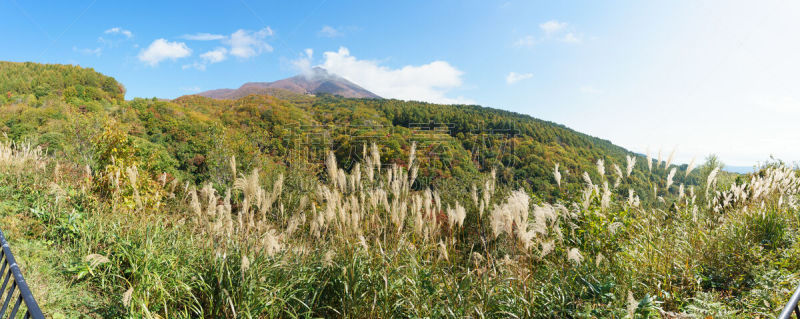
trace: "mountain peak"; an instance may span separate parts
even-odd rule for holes
[[[326,69],[317,66],[310,69],[310,71],[305,73],[308,73],[311,77],[318,78],[329,78],[333,76],[333,77],[340,78],[334,74],[329,73]]]
[[[330,72],[323,68],[319,67],[315,67],[298,75],[288,78],[272,82],[250,82],[246,83],[237,89],[220,89],[207,91],[199,93],[196,95],[219,99],[235,99],[254,94],[266,94],[270,95],[276,89],[281,89],[301,94],[318,94],[322,93],[336,95],[349,98],[381,98],[381,97],[342,77]]]

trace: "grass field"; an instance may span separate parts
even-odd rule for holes
[[[117,163],[101,173],[41,154],[40,150],[21,144],[4,143],[0,149],[0,223],[43,310],[55,318],[92,317],[172,318],[183,317],[263,318],[270,317],[329,317],[370,318],[405,317],[678,318],[691,317],[737,318],[772,317],[778,312],[796,284],[800,267],[796,197],[800,180],[794,170],[775,162],[738,181],[719,183],[716,170],[709,170],[705,187],[668,186],[656,204],[642,205],[634,192],[623,198],[612,192],[615,178],[626,178],[622,171],[592,181],[587,174],[585,190],[578,201],[541,202],[522,191],[499,188],[493,174],[486,174],[480,184],[462,186],[472,200],[460,203],[440,196],[434,189],[412,189],[417,172],[414,151],[405,166],[383,166],[377,148],[364,146],[364,160],[348,172],[339,168],[333,155],[326,162],[327,176],[303,180],[256,171],[238,172],[231,158],[231,181],[222,185],[184,183],[139,172],[136,167]]]

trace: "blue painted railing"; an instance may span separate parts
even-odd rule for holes
[[[0,318],[17,318],[21,316],[23,318],[44,319],[45,318],[23,277],[18,265],[11,252],[9,244],[0,230],[0,243],[2,246],[2,251],[0,251],[0,281],[2,284],[0,287],[0,301],[3,305],[0,309]]]
[[[783,310],[777,318],[780,319],[787,319],[791,318],[793,312],[796,318],[800,319],[800,309],[798,306],[798,302],[800,302],[800,285],[799,285],[785,306]]]

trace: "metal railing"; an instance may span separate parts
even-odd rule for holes
[[[780,319],[787,319],[791,318],[792,313],[794,313],[796,318],[800,319],[800,308],[798,308],[798,302],[800,302],[800,284],[797,288],[786,305],[783,310],[777,318]]]
[[[1,230],[0,232],[0,244],[2,244],[2,251],[0,251],[0,280],[2,284],[0,287],[0,301],[3,305],[0,309],[0,318],[17,318],[18,314],[24,318],[43,319],[45,318],[25,281],[19,268],[12,254],[8,243]],[[24,312],[20,313],[21,307]]]

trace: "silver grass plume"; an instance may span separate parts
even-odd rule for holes
[[[695,163],[696,157],[693,157],[689,164],[688,165],[686,170],[685,177],[689,177],[688,176],[692,171],[695,167]]]
[[[604,262],[606,261],[605,257],[600,253],[596,256],[595,262],[595,266],[598,267]]]
[[[52,194],[56,196],[56,201],[58,201],[62,198],[66,197],[67,196],[67,192],[56,183],[54,182],[50,182],[48,186],[49,186],[49,193]]]
[[[138,176],[139,174],[138,169],[135,165],[130,167],[126,168],[127,175],[130,183],[133,190],[134,197],[137,208],[142,209],[142,203],[138,188]]]
[[[567,257],[568,261],[575,264],[576,265],[580,265],[583,260],[583,257],[580,251],[576,248],[570,248],[568,252]]]
[[[416,152],[416,141],[412,142],[411,148],[409,154],[408,168],[410,169],[413,166],[415,158]]]
[[[233,178],[235,179],[237,175],[236,163],[235,154],[233,157],[232,155],[229,162],[231,169]]]
[[[122,298],[122,302],[125,307],[128,307],[130,304],[132,297],[133,291],[133,287],[130,287],[129,289],[124,292]]]
[[[449,204],[446,211],[448,218],[448,225],[451,230],[455,226],[459,227],[459,228],[463,226],[463,223],[466,216],[466,211],[457,201],[455,204],[455,208],[452,210]]]
[[[495,239],[502,233],[513,234],[515,224],[518,232],[527,225],[527,221],[530,197],[522,190],[512,191],[505,204],[499,205],[495,205],[491,213],[490,222],[493,232]]]
[[[167,176],[165,172],[162,172],[161,176],[160,174],[158,180],[162,188],[165,187],[166,183]]]
[[[381,168],[380,153],[376,144],[372,142],[371,147],[371,157],[373,161],[373,166],[374,164],[377,170],[379,174],[381,170]]]
[[[259,171],[256,167],[249,176],[242,175],[234,181],[234,189],[241,190],[243,193],[246,200],[251,203],[256,197],[261,195],[262,190],[259,183]]]
[[[706,196],[707,196],[709,191],[712,184],[715,180],[720,168],[717,166],[710,172],[707,178],[706,190],[705,191]]]
[[[633,189],[629,189],[628,192],[628,204],[632,206],[634,198],[634,191]]]
[[[542,249],[541,247],[540,257],[543,258],[554,250],[555,246],[555,242],[552,240],[548,241],[541,244]]]
[[[639,306],[639,301],[635,298],[634,297],[632,292],[628,290],[627,303],[627,314],[626,318],[630,318],[631,319],[635,318],[635,313]]]
[[[594,186],[594,185],[588,173],[589,172],[584,172],[582,176],[584,180],[589,188],[593,188]]]
[[[247,270],[249,269],[250,265],[250,261],[247,256],[243,254],[242,256],[241,263],[241,269],[243,273],[248,271]]]
[[[554,178],[558,186],[560,187],[561,181],[561,174],[559,171],[559,163],[557,163],[555,164],[554,173]]]
[[[87,262],[88,262],[91,268],[95,268],[100,265],[110,262],[110,260],[106,257],[102,255],[98,254],[89,254],[83,259]]]
[[[583,209],[588,209],[593,194],[594,188],[595,187],[591,186],[583,190],[582,195],[582,205]]]
[[[617,175],[617,179],[616,179],[614,184],[614,188],[618,187],[621,181],[621,180],[624,176],[622,171],[620,167],[615,163],[613,166],[616,174]]]
[[[673,167],[670,171],[667,177],[666,191],[668,192],[669,191],[669,187],[673,184],[673,179],[676,172],[676,168]]]
[[[656,167],[656,168],[660,167],[660,166],[662,162],[662,151],[663,150],[659,149],[657,158]]]
[[[339,184],[339,178],[337,162],[334,154],[331,150],[328,154],[326,161],[326,167],[328,172],[328,176],[331,183],[336,188]]]
[[[626,175],[628,178],[631,174],[635,164],[636,159],[634,156],[628,155],[626,157],[627,160]]]
[[[651,158],[649,147],[646,154],[648,169],[650,171],[652,171],[652,156]]]
[[[665,170],[667,167],[668,169],[671,164],[673,160],[676,150],[677,149],[673,149],[668,157],[665,166]]]
[[[438,245],[440,254],[440,258],[445,260],[446,262],[449,258],[447,248],[444,242],[440,241]]]
[[[598,159],[596,163],[597,167],[597,171],[602,178],[605,174],[605,169],[604,160],[602,159]]]
[[[631,207],[638,207],[640,203],[640,201],[638,195],[635,195],[635,194],[633,189],[629,189],[628,204]]]

